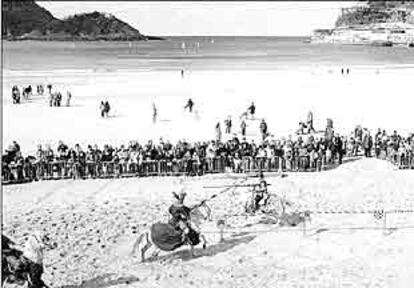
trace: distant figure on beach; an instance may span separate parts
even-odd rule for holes
[[[183,108],[186,109],[188,108],[190,113],[191,113],[194,105],[194,103],[191,98],[189,98],[185,107]]]
[[[297,134],[299,135],[303,135],[305,134],[304,130],[305,131],[304,129],[308,126],[304,125],[306,124],[302,122],[299,122],[299,127],[297,131]]]
[[[157,119],[157,109],[155,103],[153,103],[153,115],[152,119],[154,124],[156,123]]]
[[[225,132],[226,134],[230,134],[231,133],[232,121],[230,115],[227,120],[226,118],[225,122],[224,120],[225,124],[226,128],[225,127]]]
[[[315,132],[315,130],[313,126],[313,115],[312,111],[309,111],[307,119],[307,123],[308,133],[309,134],[313,132]]]
[[[348,67],[347,69],[346,72],[347,70],[347,74],[348,76],[350,71]]]
[[[25,100],[26,98],[26,100],[29,99],[30,96],[32,96],[32,88],[30,84],[28,87],[23,88],[23,90],[22,94]]]
[[[341,73],[343,76],[344,72],[344,68],[341,69]]]
[[[37,85],[37,95],[43,95],[44,93],[44,86],[42,85]]]
[[[260,131],[262,135],[262,137],[263,141],[266,137],[268,133],[266,132],[268,131],[267,124],[265,121],[265,119],[262,119],[262,120],[259,127]]]
[[[254,119],[255,110],[256,108],[254,102],[252,102],[248,109],[247,109],[252,119]]]
[[[12,91],[12,96],[13,104],[19,104],[20,102],[20,92],[17,86],[15,86],[17,85],[13,86]]]
[[[104,101],[101,101],[100,108],[99,106],[101,113],[101,117],[104,117],[105,115],[105,105]]]
[[[181,77],[184,78],[184,71],[185,70],[181,69]]]
[[[70,106],[70,102],[72,97],[72,95],[70,91],[67,91],[67,95],[66,106],[69,107]]]
[[[54,101],[54,94],[53,93],[49,93],[49,106],[52,107],[54,103],[55,99]]]
[[[243,119],[240,125],[241,131],[242,136],[245,136],[246,134],[246,128],[247,126],[244,120]]]
[[[111,108],[109,103],[107,100],[104,105],[105,107],[105,111],[106,117],[109,117],[109,112]]]
[[[105,101],[101,101],[100,107],[101,113],[101,117],[108,117],[108,114],[110,110],[110,106],[108,101],[104,102]]]
[[[52,91],[52,84],[48,84],[47,87],[47,88],[49,92],[50,95],[52,93],[51,89]]]
[[[221,142],[222,133],[221,132],[220,122],[219,121],[216,125],[215,129],[216,131],[215,130],[216,134],[216,140],[218,143]]]
[[[59,107],[61,106],[62,96],[62,95],[59,91],[57,94],[56,100],[56,104],[55,106]]]

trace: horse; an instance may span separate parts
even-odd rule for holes
[[[33,288],[48,287],[41,278],[43,271],[43,253],[45,249],[54,249],[57,247],[57,243],[50,240],[50,238],[42,233],[35,233],[29,236],[22,250],[12,248],[3,250],[2,259],[2,287],[5,287],[9,283],[15,283],[21,285],[27,284],[28,288]],[[14,243],[10,241],[12,245]]]
[[[153,240],[153,232],[154,225],[162,225],[166,228],[171,230],[176,236],[181,237],[182,233],[177,231],[173,232],[174,228],[168,224],[158,223],[152,224],[150,228],[145,229],[137,238],[134,244],[132,249],[131,256],[135,256],[136,250],[139,250],[141,254],[141,262],[146,262],[145,254],[151,247],[156,248],[152,255],[154,257],[158,256],[161,250],[166,251],[172,251],[184,245],[190,245],[190,255],[194,257],[194,246],[198,245],[201,238],[203,241],[203,249],[206,249],[207,245],[207,241],[204,235],[201,233],[199,228],[203,220],[211,219],[211,209],[204,202],[191,208],[190,219],[191,228],[192,227],[196,229],[190,229],[190,231],[187,238],[182,241],[175,243],[176,245],[171,246],[171,248],[159,247]],[[203,209],[205,210],[203,214]]]

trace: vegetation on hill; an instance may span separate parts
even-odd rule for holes
[[[48,11],[31,0],[9,0],[2,3],[2,37],[10,40],[21,39],[50,40],[137,40],[160,39],[156,37],[147,37],[143,35],[136,29],[113,16],[98,12],[87,13],[75,15],[62,20],[56,18]]]
[[[331,43],[358,44],[384,46],[388,46],[401,45],[410,47],[414,47],[414,0],[409,1],[360,1],[362,5],[358,5],[350,8],[343,8],[341,14],[338,18],[333,29],[319,29],[315,30],[310,41],[314,42]]]
[[[2,1],[2,36],[11,35],[23,35],[31,32],[34,30],[42,31],[47,27],[53,22],[57,20],[50,12],[33,2],[35,1],[7,1]]]
[[[414,1],[368,1],[365,5],[352,8],[344,9],[342,15],[336,20],[336,27],[362,25],[396,22],[414,24],[414,18],[412,15],[412,11],[414,11]]]

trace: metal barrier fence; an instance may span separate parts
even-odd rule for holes
[[[377,158],[391,162],[392,164],[396,166],[400,169],[414,169],[414,152],[412,151],[407,151],[403,153],[400,153],[392,149],[388,149],[386,150],[382,150],[377,153]]]
[[[335,160],[319,159],[310,159],[308,155],[295,158],[287,158],[274,156],[270,158],[264,157],[244,157],[240,159],[229,157],[206,158],[201,160],[188,159],[176,160],[147,160],[139,162],[129,162],[125,161],[115,162],[92,162],[66,161],[38,162],[33,164],[27,163],[20,165],[3,165],[2,170],[2,184],[11,184],[41,180],[75,179],[98,178],[135,177],[158,176],[168,176],[187,175],[191,176],[208,174],[229,172],[244,173],[261,171],[266,172],[289,171],[320,171],[325,168],[334,164]]]

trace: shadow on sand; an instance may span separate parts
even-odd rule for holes
[[[199,248],[194,249],[194,256],[191,257],[189,249],[180,250],[161,257],[155,257],[149,258],[147,262],[169,261],[169,262],[180,259],[186,261],[203,257],[209,256],[213,256],[220,253],[230,250],[238,245],[252,241],[256,237],[252,235],[240,237],[225,240],[214,245],[210,246],[205,249]],[[140,281],[139,277],[133,276],[122,277],[116,278],[115,275],[116,274],[108,273],[96,277],[92,279],[83,281],[80,285],[63,285],[58,288],[104,288],[112,286],[125,284],[129,284]]]
[[[147,261],[150,262],[160,261],[163,262],[167,261],[169,262],[180,259],[183,261],[187,261],[203,257],[213,256],[217,254],[225,252],[241,244],[247,243],[253,240],[257,236],[249,235],[247,236],[234,238],[225,240],[216,244],[209,246],[205,249],[199,248],[194,248],[194,256],[191,256],[189,248],[174,252],[164,256],[156,257],[152,257]]]
[[[62,288],[103,288],[118,285],[125,284],[129,284],[140,281],[141,280],[137,277],[133,276],[124,277],[120,277],[116,279],[111,279],[115,276],[113,274],[107,273],[109,274],[104,274],[100,276],[98,276],[92,279],[83,281],[80,285],[66,285],[59,287]]]
[[[364,157],[360,156],[355,156],[357,157],[351,157],[343,159],[342,164],[334,163],[336,164],[327,165],[323,171],[326,171],[335,169],[344,164],[350,163],[361,160]]]

